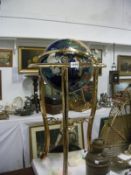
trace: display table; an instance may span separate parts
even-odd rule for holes
[[[58,175],[63,174],[63,153],[49,153],[47,157],[43,160],[38,159],[34,159],[32,162],[32,166],[35,173],[35,175],[43,175],[43,171],[44,173],[44,175],[48,175],[48,174],[52,175],[54,174]],[[81,150],[77,151],[72,151],[68,153],[68,174],[71,175],[77,175],[83,174],[81,175],[86,175],[86,170],[85,161],[82,157],[84,153],[84,150]]]
[[[63,153],[49,153],[47,157],[43,160],[38,159],[34,159],[32,162],[32,167],[34,171],[35,175],[54,175],[54,174],[57,175],[63,174]],[[87,175],[86,172],[86,165],[85,154],[84,150],[80,150],[78,151],[73,151],[68,153],[68,175]],[[106,175],[125,175],[125,172],[128,172],[128,170],[118,171],[120,172],[115,172],[111,170],[109,171],[111,172]],[[99,172],[99,167],[98,170]]]
[[[31,116],[19,117],[21,116],[12,116],[7,120],[0,120],[0,173],[14,170],[23,168],[24,167],[29,167],[31,162],[30,157],[29,137],[29,128],[30,124],[36,123],[38,122],[42,122],[42,117],[40,113],[38,114],[34,114]],[[101,108],[96,111],[96,115],[93,127],[92,138],[96,138],[98,137],[100,121],[102,117],[108,117],[110,110],[110,108]],[[69,116],[70,118],[83,117],[88,117],[90,113],[90,110],[88,110],[84,112],[79,112],[69,111]],[[84,140],[86,144],[86,133],[87,123],[85,123],[84,126]],[[48,117],[62,118],[62,114],[54,115],[49,115],[48,113]]]

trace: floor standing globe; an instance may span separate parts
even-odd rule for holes
[[[45,63],[49,63],[47,64],[54,63],[52,64],[61,63],[69,63],[70,65],[73,63],[89,63],[90,66],[91,64],[91,55],[89,50],[87,46],[79,41],[67,39],[61,39],[63,40],[58,40],[54,42],[49,46],[47,48],[45,53],[40,59],[40,63],[44,64]],[[69,92],[72,92],[79,89],[86,83],[90,80],[92,74],[93,68],[92,70],[92,66],[84,67],[72,67],[71,65],[68,69],[68,78]],[[61,68],[57,67],[40,68],[40,72],[44,80],[57,90],[61,90]]]

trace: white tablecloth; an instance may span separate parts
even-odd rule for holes
[[[25,138],[29,136],[24,135],[24,129],[27,123],[42,121],[42,117],[39,115],[37,114],[32,116],[26,117],[10,116],[9,120],[0,120],[0,173],[14,170],[19,169],[24,167],[24,161],[25,147],[26,141],[25,143]],[[26,140],[28,140],[27,138]]]
[[[36,158],[38,159],[33,159],[32,163],[32,167],[36,175],[52,175],[63,174],[63,154],[61,153],[49,153],[47,157],[43,160]],[[73,151],[68,153],[68,174],[71,175],[87,175],[86,167],[86,163],[85,159],[84,150],[79,150],[81,151]],[[108,172],[106,175],[124,175],[127,171],[128,173],[128,169],[124,170],[121,170],[116,172],[112,171]],[[100,161],[96,162],[96,165],[98,165],[97,163]]]
[[[10,116],[9,120],[0,120],[0,173],[14,170],[30,166],[30,152],[29,147],[30,149],[29,142],[29,125],[33,123],[42,122],[42,117],[40,113],[39,114],[35,114],[31,116],[26,117],[14,116]],[[104,117],[108,117],[109,112],[111,108],[102,108],[97,110],[93,128],[92,138],[96,138],[98,137],[99,129],[100,119]],[[90,110],[83,112],[76,112],[70,111],[69,113],[69,117],[84,117],[89,116],[90,112]],[[87,123],[85,123],[84,126],[84,140],[86,144],[86,131]],[[59,115],[51,116],[53,115],[48,115],[48,117],[54,117],[61,118],[63,114],[57,114]]]

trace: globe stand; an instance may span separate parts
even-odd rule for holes
[[[63,173],[60,174],[67,175],[68,175],[68,108],[69,110],[68,103],[68,88],[69,90],[68,83],[68,78],[69,78],[68,74],[69,70],[67,69],[71,68],[71,63],[67,62],[61,63],[57,62],[53,63],[45,63],[44,61],[44,64],[40,63],[34,65],[30,65],[30,67],[35,68],[39,68],[39,70],[46,68],[51,68],[49,69],[56,68],[61,68],[61,81],[62,97],[63,117],[62,125],[63,127],[63,153],[64,151],[63,158]],[[103,68],[103,65],[98,63],[98,62],[93,56],[91,62],[88,62],[88,58],[89,54],[88,52],[80,51],[73,49],[67,48],[69,49],[55,50],[47,51],[43,56],[47,57],[48,55],[56,53],[59,54],[72,54],[77,55],[82,57],[87,58],[87,61],[79,62],[79,67],[83,67],[87,68],[92,67],[94,68],[93,81],[94,86],[93,89],[93,97],[92,101],[93,101],[91,112],[91,113],[88,119],[89,120],[87,132],[88,132],[87,136],[88,145],[88,149],[90,149],[91,145],[91,139],[92,127],[94,119],[96,108],[97,90],[98,78],[98,74],[99,68]],[[45,128],[45,134],[44,143],[45,143],[44,147],[44,151],[40,158],[43,160],[33,160],[33,168],[37,175],[43,175],[44,171],[40,174],[38,174],[39,170],[38,170],[40,166],[41,168],[42,163],[47,156],[49,151],[50,141],[50,136],[48,123],[46,111],[45,107],[44,94],[44,83],[41,76],[40,77],[39,81],[40,93],[40,106],[43,119],[43,123]]]

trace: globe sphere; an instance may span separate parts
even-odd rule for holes
[[[68,39],[64,39],[60,40],[57,40],[47,47],[46,51],[40,59],[40,63],[44,64],[45,63],[51,64],[62,63],[70,63],[68,64],[77,63],[88,63],[90,66],[92,61],[91,59],[90,52],[90,51],[86,45],[79,41]],[[90,80],[92,73],[93,70],[92,66],[82,67],[83,66],[77,67],[78,66],[74,67],[70,66],[69,68],[68,66],[68,82],[69,92],[71,92],[75,91],[79,89]],[[54,88],[58,90],[61,90],[61,69],[63,69],[57,66],[55,67],[51,67],[41,68],[40,71],[42,78],[49,84]]]

